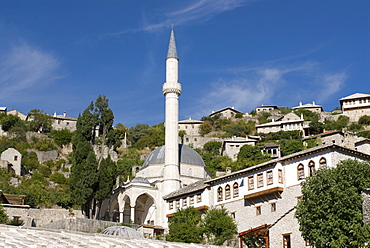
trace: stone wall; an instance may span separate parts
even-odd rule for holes
[[[35,150],[27,149],[28,152],[35,152],[37,155],[39,163],[43,163],[47,161],[52,160],[54,161],[58,159],[59,155],[59,154],[58,150],[46,151],[39,151]]]
[[[99,228],[101,231],[110,226],[117,225],[119,225],[119,223],[115,222],[106,221],[90,219],[71,217],[64,219],[44,225],[43,224],[42,228],[51,229],[60,229],[72,231],[86,232],[90,233],[94,233],[98,232]]]
[[[28,226],[37,227],[45,225],[59,220],[68,218],[70,214],[69,210],[65,209],[48,209],[40,208],[42,209],[31,208],[27,205],[15,205],[17,206],[5,204],[2,206],[11,220],[15,216],[19,216],[24,222],[24,226]],[[75,217],[82,218],[84,217],[79,209],[73,211]]]
[[[363,203],[362,207],[363,211],[363,218],[366,223],[370,222],[370,189],[363,189],[362,192],[362,197]]]

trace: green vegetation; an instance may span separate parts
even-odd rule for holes
[[[204,236],[206,236],[209,243],[217,245],[221,245],[226,241],[234,238],[237,231],[236,222],[229,216],[228,211],[224,208],[214,208],[207,210],[203,219],[201,216],[201,212],[192,207],[187,208],[179,209],[169,221],[169,233],[166,238],[169,241],[175,242],[196,243],[200,243],[204,241]]]
[[[319,170],[315,175],[306,179],[302,186],[302,190],[303,196],[297,206],[296,216],[299,222],[301,231],[304,238],[310,241],[311,245],[318,248],[325,247],[367,247],[370,240],[370,225],[363,223],[361,190],[370,187],[370,164],[367,162],[362,162],[355,160],[347,160],[338,164],[336,168],[326,169]]]

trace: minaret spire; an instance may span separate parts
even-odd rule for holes
[[[163,173],[163,177],[164,185],[163,189],[164,195],[180,188],[181,186],[180,181],[179,162],[178,121],[179,97],[182,91],[181,85],[178,81],[178,59],[175,40],[174,31],[172,27],[166,61],[166,81],[163,85],[163,93],[165,97],[165,163]]]
[[[167,59],[170,58],[174,58],[178,59],[178,56],[176,46],[175,38],[174,33],[174,28],[172,24],[172,28],[171,31],[169,44],[168,48]]]

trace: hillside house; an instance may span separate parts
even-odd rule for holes
[[[358,122],[361,116],[365,115],[369,115],[370,117],[370,94],[356,93],[349,96],[341,98],[339,101],[343,114],[344,115],[349,117],[351,122]]]

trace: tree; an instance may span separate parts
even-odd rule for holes
[[[61,147],[64,145],[69,145],[67,144],[71,143],[73,134],[70,130],[66,129],[61,129],[63,130],[55,130],[51,131],[50,136],[54,138],[55,143]]]
[[[282,153],[284,157],[285,156],[291,154],[304,150],[305,148],[302,142],[303,141],[292,139],[294,140],[288,139],[282,139],[284,140],[280,140],[279,145],[280,143]]]
[[[0,224],[6,224],[8,222],[8,218],[7,214],[6,214],[4,209],[2,205],[0,203]]]
[[[300,230],[304,238],[310,241],[311,245],[318,248],[325,247],[365,247],[370,241],[369,224],[363,224],[361,189],[370,187],[370,164],[367,162],[361,162],[357,160],[346,160],[339,163],[336,168],[326,169],[321,169],[313,176],[308,178],[302,184],[302,198],[297,206],[296,215],[300,225]]]
[[[193,207],[187,207],[189,208],[178,209],[174,215],[169,221],[169,233],[166,238],[169,241],[175,242],[196,243],[200,243],[203,239],[203,235],[204,229],[201,224],[201,213]]]
[[[370,125],[370,116],[364,115],[365,116],[361,116],[359,119],[358,124],[365,125]]]
[[[219,208],[212,208],[207,211],[203,220],[204,225],[205,229],[205,233],[210,241],[216,245],[222,245],[226,241],[234,238],[234,237],[237,232],[237,226],[235,222],[229,215],[227,210],[223,207]]]
[[[237,162],[240,163],[244,164],[244,168],[246,168],[263,162],[267,161],[271,159],[268,155],[263,154],[258,146],[244,145],[240,148],[240,150],[237,157]]]
[[[48,115],[41,110],[37,109],[32,109],[28,114],[28,115],[30,119],[29,125],[31,130],[35,132],[50,132],[52,128],[52,124],[53,120],[51,116],[49,115]]]
[[[208,153],[211,153],[213,155],[219,155],[220,153],[220,149],[222,145],[222,142],[218,141],[210,141],[206,143],[205,143],[203,147],[203,150]]]

